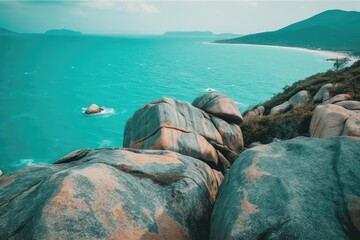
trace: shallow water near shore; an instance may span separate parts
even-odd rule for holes
[[[0,133],[0,149],[1,153],[0,168],[5,174],[32,164],[43,163],[51,163],[73,150],[80,148],[113,147],[122,146],[124,128],[127,120],[142,105],[165,96],[191,102],[198,96],[209,91],[217,91],[232,98],[238,105],[242,112],[247,108],[270,98],[284,87],[313,74],[331,68],[332,62],[323,61],[330,55],[317,52],[293,51],[289,49],[246,46],[234,46],[205,43],[216,39],[149,36],[138,37],[130,36],[115,37],[81,36],[14,35],[16,36],[0,36],[0,61],[2,65],[0,69]],[[83,114],[84,108],[94,103],[107,109],[103,114],[91,116]]]

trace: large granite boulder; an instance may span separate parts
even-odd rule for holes
[[[360,139],[342,137],[330,139],[320,139],[302,138],[255,147],[242,153],[227,173],[220,188],[219,194],[212,213],[210,239],[332,239],[360,239]]]
[[[333,87],[333,84],[329,83],[328,84],[324,84],[315,95],[313,99],[315,103],[320,103],[329,99],[330,97],[330,92]]]
[[[240,122],[240,115],[234,114],[233,118],[229,118],[229,112],[223,116],[219,113],[212,115],[206,106],[213,106],[209,109],[225,109],[227,106],[217,107],[212,105],[214,100],[219,101],[224,98],[218,98],[210,100],[211,104],[200,104],[200,102],[207,102],[200,99],[197,105],[202,107],[205,111],[188,103],[168,98],[162,98],[162,99],[149,103],[137,111],[127,122],[125,129],[123,147],[142,149],[153,149],[170,150],[199,159],[207,163],[213,168],[223,171],[229,168],[230,164],[235,160],[243,148],[243,142],[242,133],[239,125],[233,122]]]
[[[256,117],[265,115],[264,114],[265,110],[264,106],[257,106],[257,107],[247,112],[248,113],[244,116],[244,120],[250,119]]]
[[[345,109],[352,110],[360,110],[360,102],[358,101],[348,100],[350,101],[343,101],[335,103],[335,105],[341,106],[345,108]]]
[[[91,104],[85,111],[86,114],[94,114],[102,112],[104,109],[100,107],[96,104]]]
[[[337,103],[343,101],[349,100],[352,97],[348,94],[339,94],[323,102],[324,106],[326,104],[332,104]]]
[[[304,105],[308,103],[310,101],[311,97],[310,93],[308,91],[304,90],[303,90],[301,91],[300,91],[291,97],[289,100],[290,105],[293,107]]]
[[[287,111],[291,108],[291,106],[289,102],[290,101],[285,101],[285,102],[274,107],[270,110],[270,115],[278,114],[283,113]]]
[[[311,137],[322,138],[328,138],[338,136],[360,136],[360,111],[356,110],[352,111],[347,109],[342,106],[334,104],[328,104],[324,105],[319,105],[315,108],[310,124],[309,131]],[[343,106],[355,106],[358,104],[352,103],[348,103]]]
[[[203,110],[208,113],[218,117],[228,122],[232,123],[241,124],[243,120],[242,116],[235,102],[230,98],[219,93],[214,92],[212,93],[208,93],[200,96],[193,101],[192,105]]]
[[[196,159],[168,151],[147,151],[124,149],[99,149],[97,150],[80,150],[68,155],[53,165],[37,165],[23,169],[12,174],[0,177],[0,239],[208,239],[210,215],[212,207],[222,175]]]

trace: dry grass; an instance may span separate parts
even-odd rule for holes
[[[272,107],[278,105],[291,98],[293,95],[302,90],[307,90],[313,97],[321,86],[327,83],[340,84],[330,92],[332,96],[343,93],[350,94],[352,100],[356,100],[360,101],[360,60],[351,66],[336,72],[331,70],[324,73],[320,73],[312,76],[304,80],[296,82],[291,86],[284,87],[284,91],[276,95],[268,101],[262,104],[265,108],[265,116],[261,116],[254,118],[247,119],[242,123],[241,128],[243,132],[245,147],[254,142],[269,143],[275,138],[282,140],[290,139],[299,136],[309,136],[309,127],[313,111],[316,105],[312,102],[311,102],[306,105],[297,107],[286,113],[275,115],[268,115]]]

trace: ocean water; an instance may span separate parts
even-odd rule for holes
[[[214,39],[149,36],[125,36],[119,37],[79,36],[14,35],[16,36],[0,36],[0,153],[0,168],[5,174],[26,166],[39,163],[51,163],[73,150],[81,148],[112,147],[122,146],[124,128],[127,120],[142,105],[165,96],[191,102],[198,96],[208,91],[218,91],[234,99],[242,111],[251,106],[268,99],[284,87],[313,74],[331,68],[332,63],[323,60],[330,55],[283,48],[274,48],[254,46],[207,44]],[[84,115],[83,110],[93,102],[106,108],[105,114],[90,116]]]

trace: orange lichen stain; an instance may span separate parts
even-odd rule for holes
[[[258,153],[254,158],[254,159],[250,166],[246,169],[245,170],[246,177],[250,180],[256,180],[264,176],[268,176],[272,175],[268,172],[259,170],[258,166],[256,165],[260,163],[260,158],[263,157],[274,158],[278,158],[282,155],[280,154],[274,154]]]
[[[348,202],[348,212],[351,220],[354,226],[360,231],[360,197],[356,196],[347,196]]]
[[[258,210],[257,211],[257,206],[253,204],[248,201],[248,193],[247,191],[243,191],[244,198],[241,201],[241,207],[244,212],[250,214],[256,213]]]
[[[119,150],[118,152],[122,155],[123,155],[137,165],[142,166],[148,164],[156,163],[161,164],[178,164],[183,163],[177,159],[177,155],[173,152],[168,152],[162,155],[151,154],[151,151],[146,151],[150,153],[149,154],[145,153],[135,153],[130,151],[124,150]]]
[[[264,176],[269,176],[272,175],[268,172],[259,170],[257,166],[257,165],[260,161],[258,157],[255,157],[251,165],[245,170],[247,178],[252,180],[256,180],[261,177]]]
[[[156,141],[152,147],[154,149],[167,150],[178,151],[178,145],[177,143],[180,138],[182,134],[182,132],[171,128],[161,128],[159,131],[159,135]]]
[[[75,198],[74,199],[74,194],[76,191],[76,185],[73,180],[74,179],[68,178],[64,178],[64,179],[60,181],[60,185],[62,185],[61,190],[52,198],[50,203],[47,208],[46,212],[48,216],[54,215],[58,215],[59,213],[60,212],[72,218],[76,218],[77,216],[77,210],[84,209],[86,208],[85,204],[82,200]]]
[[[251,214],[254,214],[258,212],[257,206],[249,202],[248,197],[248,193],[247,191],[243,191],[243,198],[240,203],[242,211],[237,220],[235,224],[237,228],[238,227],[241,227],[248,221]]]
[[[116,208],[112,209],[112,212],[116,218],[120,219],[125,217],[126,214],[122,208],[123,207],[114,207]]]
[[[13,175],[11,176],[1,176],[0,179],[0,188],[4,188],[9,185],[13,183],[16,179],[17,178]]]
[[[201,152],[202,158],[215,163],[217,166],[219,158],[218,157],[216,149],[202,136],[200,135],[196,135],[198,145]]]
[[[120,183],[116,178],[110,168],[112,167],[102,164],[98,163],[100,164],[95,164],[85,168],[78,170],[74,170],[73,169],[72,174],[80,175],[86,177],[89,181],[93,183],[98,193],[104,191],[112,191],[116,190],[125,191],[125,186]]]
[[[126,211],[122,208],[122,204],[113,209],[113,214],[116,218],[112,222],[116,224],[111,230],[109,227],[111,224],[104,225],[107,229],[110,235],[109,239],[121,240],[128,239],[138,240],[145,239],[159,239],[158,234],[149,232],[146,226],[142,222],[138,222],[132,219],[134,218],[128,216]],[[149,214],[150,216],[150,211]]]
[[[189,239],[188,233],[185,230],[181,225],[170,217],[163,208],[158,208],[160,209],[157,209],[155,214],[157,219],[157,223],[159,230],[159,239]]]
[[[223,179],[223,174],[220,172],[211,168],[206,166],[206,170],[209,176],[210,180],[210,186],[208,186],[208,188],[210,196],[210,201],[212,205],[215,202],[218,192],[220,186]]]

